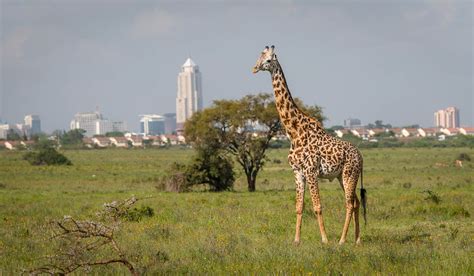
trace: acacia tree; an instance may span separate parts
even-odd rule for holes
[[[258,173],[264,165],[266,157],[265,153],[273,137],[284,132],[279,117],[272,94],[261,93],[256,95],[248,95],[239,100],[215,100],[212,106],[200,112],[195,113],[185,124],[185,136],[188,141],[199,147],[203,145],[217,147],[225,154],[231,154],[244,171],[247,179],[248,186],[248,190],[252,192],[256,190],[256,180]],[[323,121],[321,108],[317,106],[305,106],[296,98],[297,105],[309,115],[314,116]]]

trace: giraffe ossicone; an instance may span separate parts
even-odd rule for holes
[[[300,239],[305,188],[306,183],[310,191],[314,211],[317,218],[323,244],[328,241],[324,225],[318,182],[318,177],[331,180],[337,178],[344,192],[346,212],[344,225],[339,243],[343,244],[346,240],[348,229],[353,215],[354,217],[356,243],[360,243],[359,209],[360,203],[355,190],[360,176],[361,182],[361,196],[364,218],[366,220],[366,197],[362,179],[363,159],[359,150],[353,145],[346,141],[341,140],[326,133],[318,120],[307,115],[298,108],[289,90],[282,68],[274,51],[274,46],[270,47],[266,46],[257,61],[252,72],[267,71],[271,74],[276,106],[282,123],[291,141],[291,146],[288,157],[288,161],[294,172],[296,187],[296,223],[295,244],[299,243]]]

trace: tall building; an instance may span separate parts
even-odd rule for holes
[[[150,114],[148,115],[140,115],[141,119],[140,120],[140,133],[142,133],[146,135],[157,135],[164,134],[165,132],[165,117],[158,115],[154,114]]]
[[[176,122],[176,113],[167,113],[162,116],[165,118],[165,134],[171,134],[175,132],[177,127]]]
[[[354,126],[359,126],[361,125],[361,121],[359,119],[353,118],[349,118],[344,120],[344,127],[349,128],[356,127]]]
[[[202,93],[201,74],[197,65],[193,62],[191,58],[188,58],[182,67],[177,80],[177,88],[176,111],[176,116],[177,128],[182,128],[185,121],[191,117],[193,113],[202,109]]]
[[[74,118],[71,122],[70,124],[70,128],[71,130],[76,129],[82,129],[86,131],[85,136],[91,136],[96,135],[97,123],[98,121],[103,120],[102,114],[98,112],[89,112],[87,113],[79,113],[75,114]]]
[[[460,127],[460,113],[458,109],[454,107],[448,107],[448,108],[440,110],[434,113],[434,117],[435,125],[436,127],[449,128],[456,128]]]
[[[29,129],[29,133],[27,134],[32,135],[37,134],[41,132],[41,121],[39,116],[37,115],[26,115],[24,119],[24,123],[27,128]]]
[[[8,124],[0,124],[0,139],[7,139],[7,136],[10,129],[10,125]]]
[[[90,137],[96,135],[104,135],[109,132],[126,132],[126,122],[117,121],[110,121],[103,118],[102,114],[98,112],[78,113],[76,114],[70,124],[70,129],[82,129],[86,131],[84,135]]]

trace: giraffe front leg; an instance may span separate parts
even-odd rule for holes
[[[296,194],[296,230],[294,244],[298,245],[300,241],[301,227],[302,221],[302,217],[304,205],[304,200],[305,184],[304,180],[303,173],[299,171],[295,171]]]
[[[318,183],[316,175],[311,175],[307,177],[307,179],[308,185],[311,193],[311,197],[313,205],[313,208],[318,222],[321,235],[322,242],[326,244],[328,241],[325,229],[322,212],[322,209],[320,201],[320,196]]]

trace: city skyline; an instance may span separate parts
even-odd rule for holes
[[[308,104],[320,104],[329,120],[326,125],[342,125],[346,118],[358,118],[365,124],[378,120],[400,126],[415,124],[433,126],[433,112],[447,106],[456,106],[461,112],[461,125],[473,125],[472,42],[472,3],[460,1],[381,3],[340,1],[333,3],[316,3],[310,4],[289,2],[224,4],[201,1],[196,3],[148,2],[73,1],[62,2],[54,1],[5,1],[1,1],[1,56],[0,118],[9,123],[21,121],[25,114],[39,114],[42,119],[42,128],[48,132],[58,129],[67,129],[69,119],[75,112],[92,109],[98,105],[112,118],[135,123],[137,115],[175,112],[176,90],[176,73],[186,56],[192,55],[206,74],[203,84],[206,90],[205,107],[217,99],[235,99],[250,93],[272,92],[267,75],[251,75],[250,68],[265,45],[274,44],[293,95]],[[131,130],[138,131],[138,124],[132,123]],[[261,31],[271,21],[272,27]],[[266,8],[265,16],[258,12]]]

